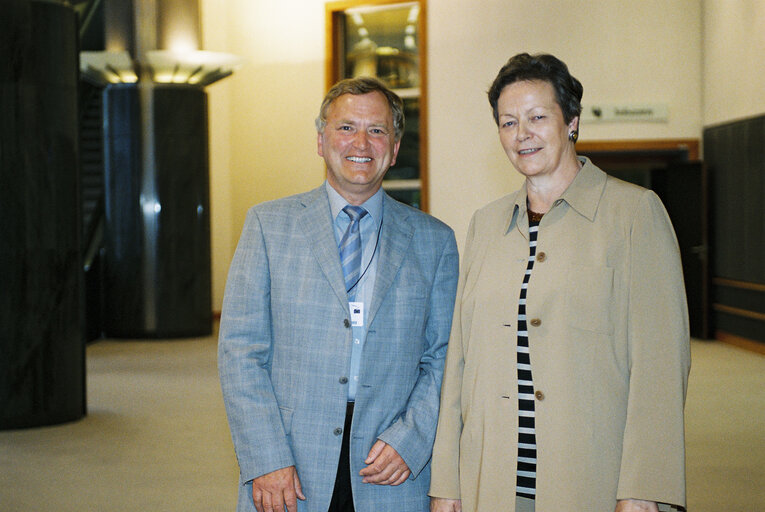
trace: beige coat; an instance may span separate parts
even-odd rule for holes
[[[683,411],[690,362],[687,311],[678,246],[666,211],[655,193],[610,177],[584,158],[585,166],[540,223],[536,259],[526,297],[531,364],[536,393],[537,511],[613,512],[617,499],[637,498],[685,506],[684,430]],[[462,499],[463,511],[514,511],[517,446],[517,397],[516,358],[518,297],[529,254],[526,188],[484,207],[474,215],[468,234],[444,376],[439,423],[433,455],[431,496]]]

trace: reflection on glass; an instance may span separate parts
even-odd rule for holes
[[[404,102],[405,126],[404,134],[402,138],[396,163],[387,173],[385,178],[398,180],[405,179],[419,179],[420,146],[419,127],[419,99],[415,97],[411,98],[403,98]]]
[[[421,209],[421,193],[420,189],[386,189],[386,192],[393,198],[401,202],[409,205],[415,208]]]
[[[417,26],[419,14],[419,5],[415,2],[373,7],[368,7],[349,9],[345,11],[345,44],[346,52],[344,77],[373,76],[380,78],[390,87],[396,89],[419,87],[419,56]]]

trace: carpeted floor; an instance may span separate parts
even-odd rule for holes
[[[197,339],[165,341],[101,341],[88,347],[88,416],[81,421],[53,427],[0,432],[0,512],[233,511],[236,503],[237,469],[217,380],[215,337]],[[765,357],[717,342],[692,342],[693,361],[687,406],[688,496],[689,512],[765,512]]]

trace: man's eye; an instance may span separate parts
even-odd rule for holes
[[[501,125],[504,127],[510,127],[514,125],[515,124],[514,121],[508,121],[504,123]]]

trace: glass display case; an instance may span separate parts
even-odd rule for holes
[[[327,89],[340,79],[361,76],[374,76],[383,81],[403,99],[406,119],[405,129],[396,163],[386,174],[383,186],[391,196],[405,203],[427,211],[427,162],[425,73],[425,57],[421,50],[425,48],[425,6],[423,1],[403,2],[392,0],[333,1],[326,4],[327,22]]]

